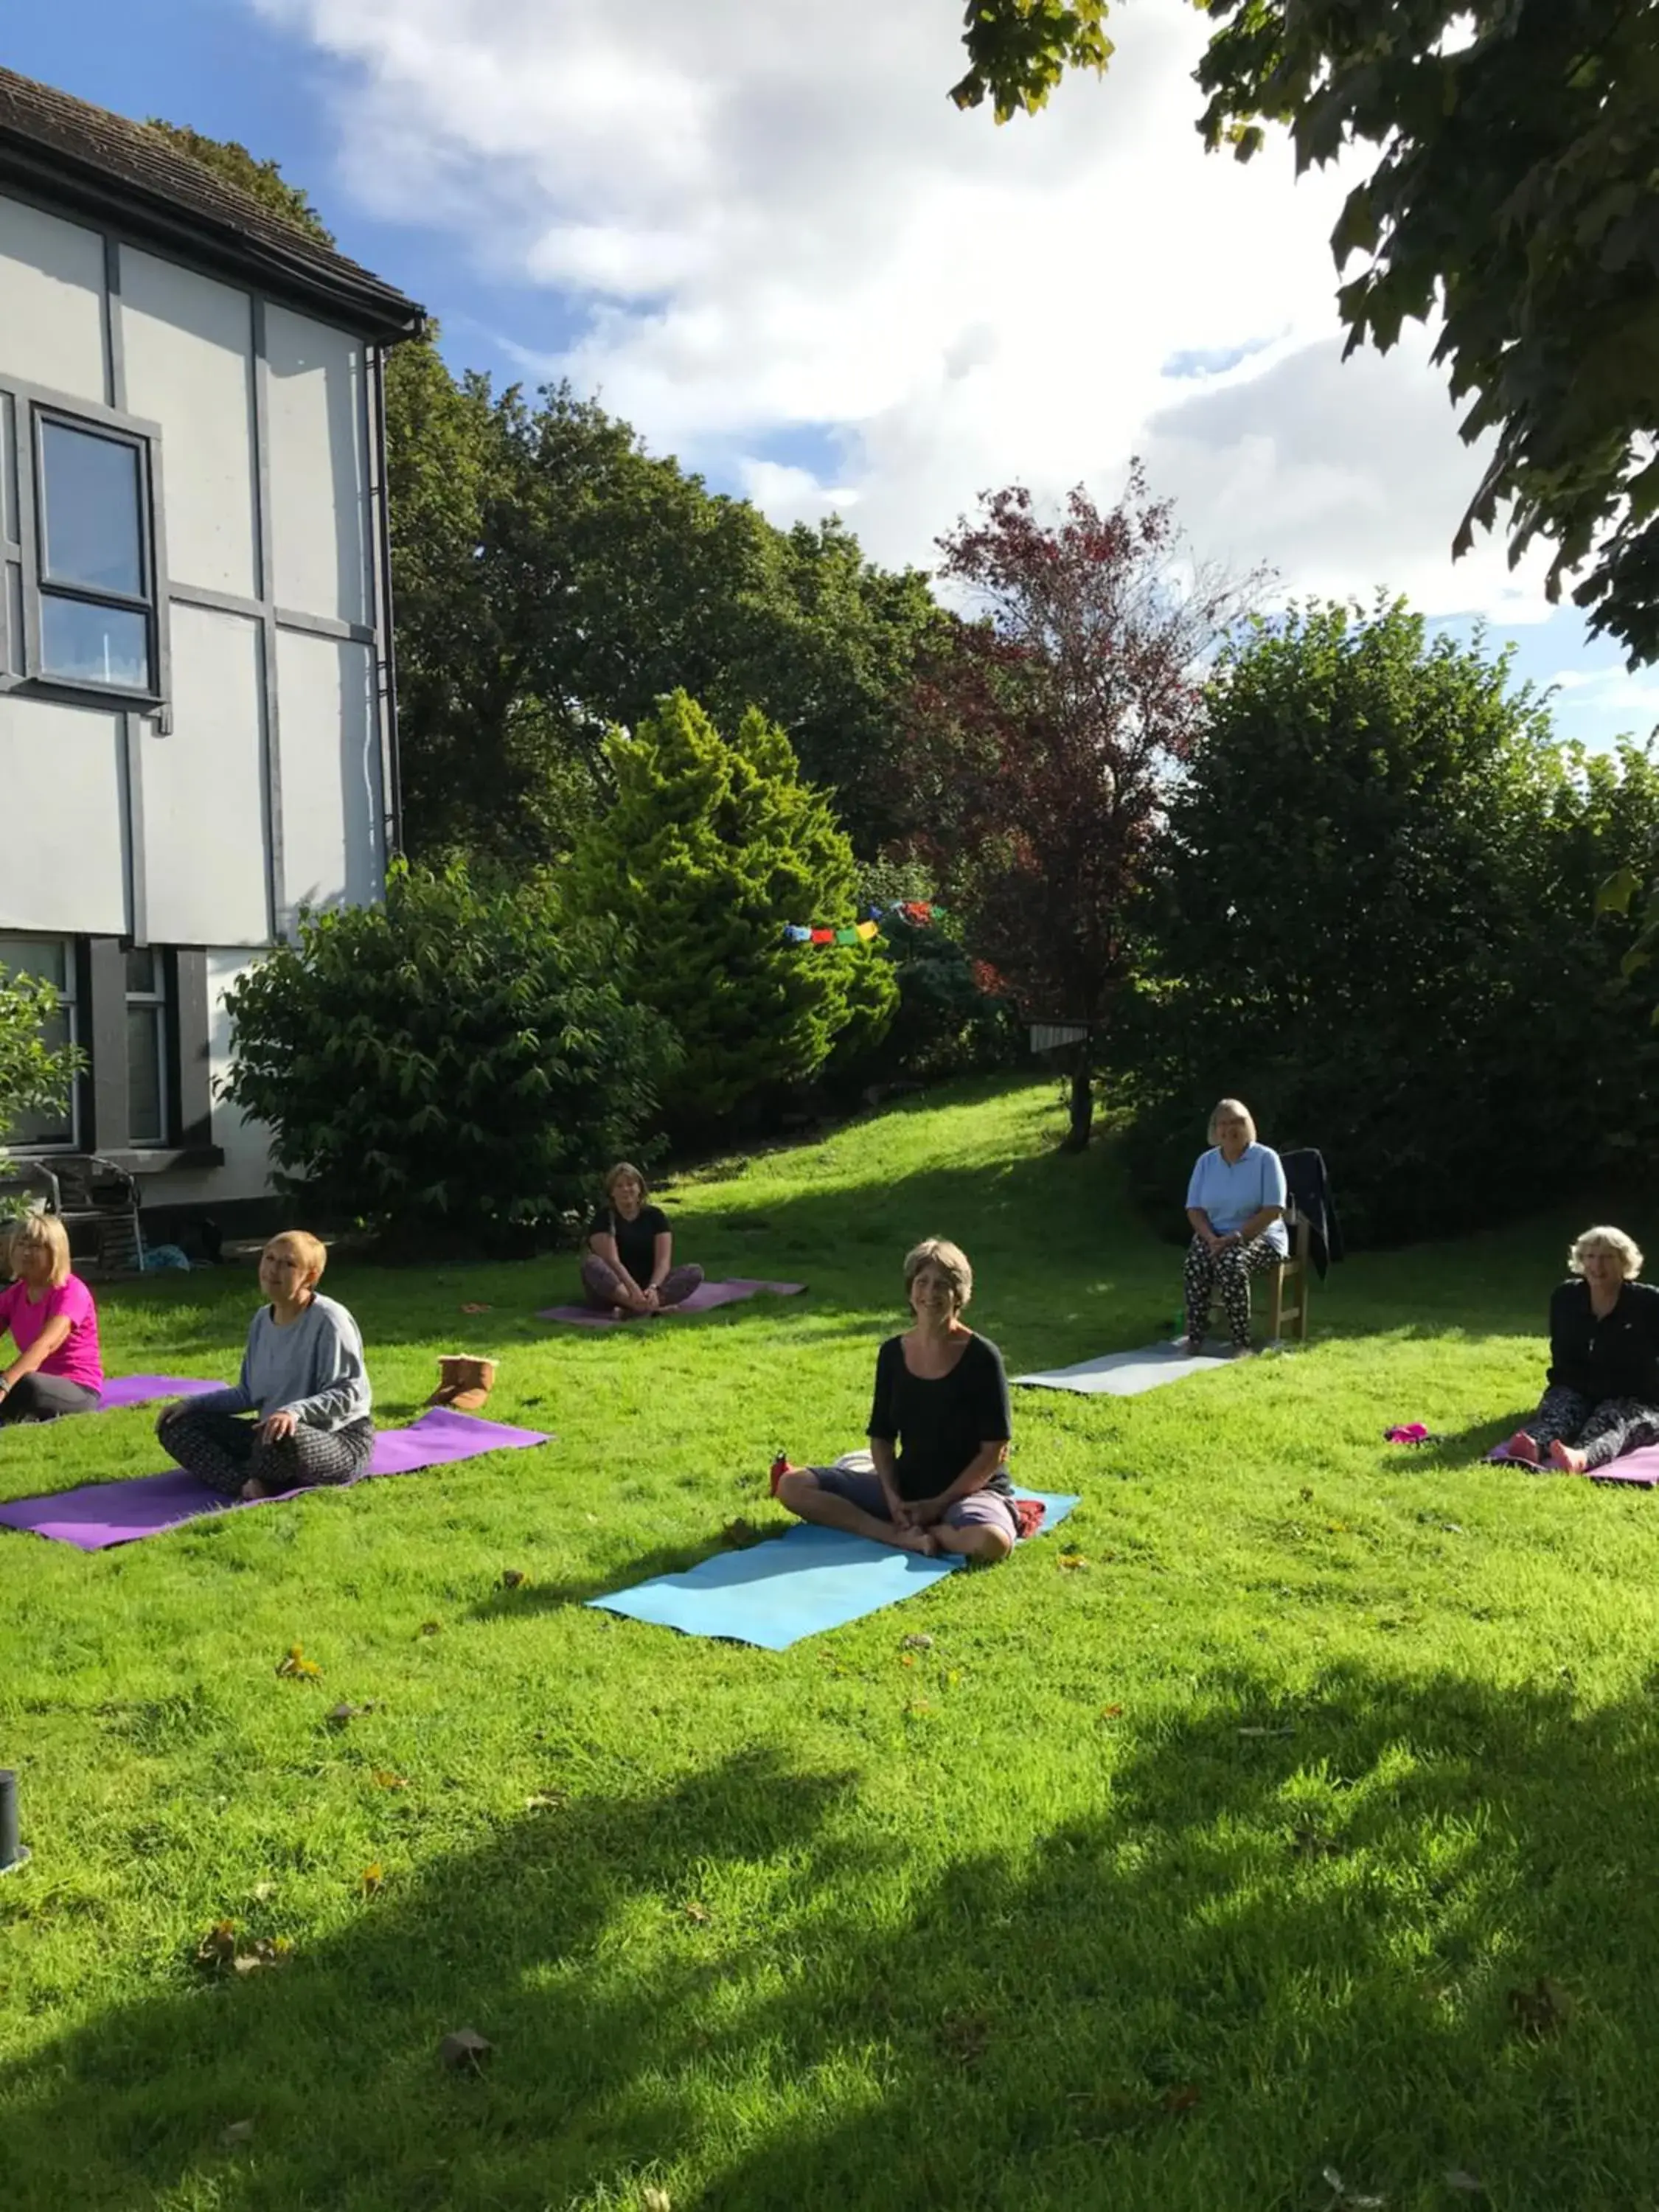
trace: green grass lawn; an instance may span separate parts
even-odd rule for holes
[[[1050,1088],[969,1085],[672,1193],[680,1251],[718,1273],[807,1278],[811,1294],[624,1334],[550,1330],[529,1317],[574,1280],[574,1264],[331,1272],[367,1337],[383,1419],[412,1418],[446,1350],[500,1357],[493,1415],[557,1430],[557,1445],[236,1516],[100,1556],[0,1533],[0,1762],[19,1768],[33,1866],[0,1883],[0,2204],[11,2212],[100,2207],[373,2212],[483,2208],[1078,2208],[1252,2212],[1350,2203],[1625,2210],[1659,2203],[1653,1987],[1659,1959],[1659,1499],[1479,1467],[1475,1455],[1536,1396],[1545,1304],[1576,1220],[1348,1262],[1314,1298],[1315,1345],[1121,1401],[1016,1392],[1015,1470],[1030,1486],[1084,1495],[1073,1522],[1013,1559],[779,1656],[687,1638],[582,1607],[581,1598],[705,1555],[735,1516],[775,1525],[764,1473],[775,1445],[816,1459],[860,1443],[876,1344],[899,1322],[902,1252],[927,1232],[962,1241],[980,1278],[974,1316],[1018,1370],[1146,1340],[1174,1318],[1180,1259],[1133,1214],[1112,1147],[1062,1158]],[[102,1308],[111,1367],[232,1375],[256,1286],[230,1269],[119,1291]],[[158,1465],[146,1413],[0,1435],[0,1493],[11,1496]],[[292,1945],[289,1964],[232,1979],[192,1963],[205,1930]],[[445,2072],[438,2042],[470,2026],[495,2046],[477,2077]],[[1385,1446],[1383,1426],[1419,1418],[1451,1441],[1420,1452]],[[295,1642],[323,1669],[314,1682],[274,1671]]]

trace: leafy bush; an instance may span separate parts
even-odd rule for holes
[[[57,994],[49,982],[27,975],[14,975],[0,971],[0,1173],[10,1171],[12,1165],[3,1145],[26,1115],[63,1108],[84,1056],[73,1045],[53,1048],[46,1042],[45,1029],[59,1006]]]
[[[884,1033],[898,1000],[890,967],[865,944],[803,945],[785,939],[786,924],[851,925],[855,916],[856,871],[850,846],[821,793],[802,782],[788,739],[752,709],[728,742],[689,695],[677,691],[632,735],[615,732],[606,745],[617,795],[608,812],[579,842],[562,884],[572,915],[621,921],[627,933],[617,977],[628,995],[655,1011],[682,1039],[685,1060],[673,1095],[678,1127],[701,1129],[818,1074],[838,1038],[853,1049]]]
[[[1553,743],[1547,714],[1528,690],[1510,690],[1508,658],[1428,636],[1402,606],[1380,605],[1368,619],[1338,606],[1305,608],[1254,634],[1224,661],[1212,693],[1210,732],[1172,805],[1163,879],[1151,919],[1152,972],[1119,1039],[1144,1101],[1130,1142],[1138,1180],[1174,1226],[1211,1105],[1224,1094],[1247,1099],[1268,1143],[1323,1150],[1345,1216],[1358,1236],[1388,1243],[1492,1221],[1583,1191],[1653,1133],[1647,1097],[1656,1056],[1638,1008],[1610,995],[1622,927],[1596,924],[1597,883],[1645,848],[1659,818],[1659,777],[1642,754],[1592,761]]]
[[[273,1130],[273,1154],[286,1185],[304,1184],[321,1206],[379,1227],[477,1226],[487,1234],[547,1223],[580,1201],[595,1173],[619,1155],[650,1152],[648,1133],[676,1052],[672,1038],[652,1013],[630,1001],[614,978],[622,944],[615,928],[562,927],[550,884],[536,877],[512,887],[479,885],[459,863],[438,874],[394,864],[384,907],[306,915],[296,945],[279,947],[238,981],[228,995],[235,1059],[223,1095]]]

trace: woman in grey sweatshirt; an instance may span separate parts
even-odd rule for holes
[[[158,1438],[176,1462],[222,1495],[251,1500],[313,1486],[349,1482],[365,1471],[374,1448],[370,1387],[359,1329],[348,1310],[316,1291],[327,1256],[320,1240],[304,1232],[289,1231],[270,1240],[261,1256],[258,1279],[269,1302],[254,1316],[237,1384],[168,1406],[157,1422]]]

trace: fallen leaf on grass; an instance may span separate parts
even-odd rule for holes
[[[444,2065],[453,2071],[477,2071],[492,2053],[494,2046],[484,2038],[471,2028],[464,2028],[444,2036],[439,2046],[439,2056]]]
[[[1196,2108],[1201,2101],[1201,2093],[1195,2085],[1185,2084],[1172,2087],[1164,2092],[1162,2100],[1163,2107],[1166,2112],[1177,2116],[1184,2115]]]
[[[1322,2169],[1322,2178],[1334,2192],[1328,2212],[1336,2212],[1337,2207],[1352,2208],[1352,2212],[1376,2212],[1386,2203],[1386,2198],[1379,2194],[1362,2194],[1351,2190],[1334,2167],[1327,2166]]]
[[[1067,1571],[1087,1571],[1091,1564],[1082,1553],[1061,1553],[1058,1561],[1060,1570]]]
[[[382,1888],[385,1878],[383,1867],[378,1862],[373,1863],[364,1870],[361,1879],[362,1893],[365,1897],[373,1897]]]
[[[910,1633],[902,1638],[902,1649],[921,1651],[931,1650],[935,1644],[932,1634],[923,1633]]]
[[[526,1583],[529,1578],[525,1571],[511,1568],[503,1571],[501,1579],[502,1588],[509,1590],[520,1588]]]
[[[561,1792],[538,1792],[527,1797],[525,1802],[525,1809],[528,1811],[555,1810],[561,1808],[568,1800]]]
[[[462,1313],[469,1315],[478,1315],[493,1311],[493,1306],[489,1304],[475,1302],[463,1302],[459,1309]]]
[[[372,1770],[372,1779],[376,1785],[382,1789],[393,1791],[408,1790],[410,1785],[409,1778],[389,1770]]]
[[[195,1954],[196,1963],[205,1967],[218,1967],[228,1965],[234,1958],[237,1948],[235,1923],[227,1919],[216,1923],[199,1941]]]
[[[276,1893],[276,1885],[273,1881],[264,1880],[255,1885],[249,1894],[253,1901],[262,1903],[268,1901]]]
[[[899,1664],[906,1668],[914,1668],[917,1662],[914,1654],[907,1652],[901,1654]]]
[[[704,1925],[709,1923],[711,1916],[707,1907],[699,1901],[693,1900],[687,1903],[684,1909],[685,1918],[693,1924]]]
[[[1124,1710],[1121,1704],[1110,1704],[1101,1707],[1099,1717],[1103,1719],[1115,1719],[1121,1717]]]
[[[289,1650],[283,1660],[278,1663],[275,1670],[279,1677],[313,1680],[320,1677],[322,1670],[319,1665],[306,1657],[301,1645],[296,1643]]]
[[[1541,1977],[1528,1989],[1511,1989],[1507,2000],[1513,2025],[1522,2033],[1536,2041],[1559,2032],[1571,2020],[1574,2008],[1571,1998],[1560,1984],[1549,1977]]]
[[[230,1962],[235,1973],[245,1978],[262,1970],[285,1966],[292,1957],[292,1943],[286,1938],[257,1940],[247,1950],[238,1954]]]
[[[230,2123],[222,2130],[220,2139],[222,2145],[226,2148],[234,2148],[251,2142],[254,2133],[254,2124],[250,2119]]]

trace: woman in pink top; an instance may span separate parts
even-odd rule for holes
[[[29,1215],[13,1231],[9,1249],[9,1269],[16,1279],[0,1295],[0,1335],[9,1330],[19,1355],[0,1372],[0,1425],[44,1420],[94,1409],[98,1405],[104,1382],[94,1303],[88,1287],[71,1272],[69,1241],[62,1222],[53,1215]]]

